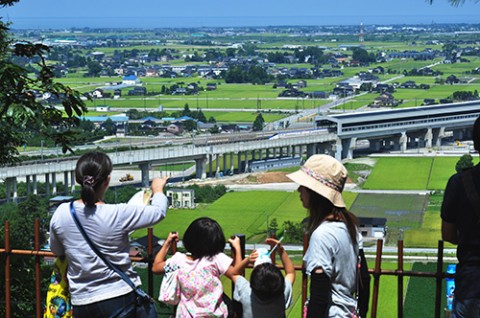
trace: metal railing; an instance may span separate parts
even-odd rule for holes
[[[403,241],[399,239],[397,252],[398,258],[396,270],[384,270],[381,265],[383,246],[383,240],[378,240],[376,245],[375,264],[369,271],[373,278],[370,300],[369,316],[373,318],[377,318],[380,280],[382,276],[397,276],[397,317],[402,318],[404,309],[403,301],[404,297],[404,277],[425,277],[435,279],[435,318],[440,318],[442,312],[441,308],[442,284],[444,278],[454,276],[443,271],[443,254],[444,246],[443,241],[439,241],[437,251],[436,268],[436,272],[428,272],[408,271],[404,270],[404,260]],[[8,221],[4,223],[4,248],[0,248],[0,256],[4,256],[5,277],[4,292],[4,299],[0,299],[0,302],[5,303],[5,318],[12,318],[11,305],[12,301],[11,296],[11,256],[16,255],[35,258],[35,304],[36,318],[43,318],[43,305],[41,291],[41,266],[44,257],[54,257],[54,253],[40,250],[40,223],[37,218],[34,225],[34,250],[24,250],[12,248],[10,241],[10,225]],[[131,257],[132,261],[147,263],[148,271],[146,289],[149,295],[153,295],[154,286],[153,279],[152,266],[154,257],[153,252],[153,228],[148,229],[148,236],[147,257]],[[303,265],[296,265],[295,270],[302,272],[302,303],[305,303],[307,295],[308,278]],[[304,254],[308,246],[308,240],[305,235],[303,246],[303,252]],[[245,250],[245,239],[242,242],[242,255]],[[272,261],[276,255],[272,252]],[[176,246],[173,247],[175,252]]]

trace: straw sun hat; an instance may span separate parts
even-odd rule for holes
[[[301,186],[308,188],[326,198],[336,207],[346,207],[343,199],[341,193],[343,190],[347,177],[347,170],[341,163],[334,158],[327,155],[312,155],[298,171],[287,175],[290,179]]]

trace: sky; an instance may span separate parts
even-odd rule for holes
[[[305,25],[356,24],[387,24],[418,23],[422,24],[439,23],[480,23],[480,2],[473,0],[466,0],[464,4],[457,7],[452,6],[447,0],[435,0],[432,5],[426,0],[302,0],[295,1],[289,0],[210,0],[206,1],[192,0],[169,1],[165,0],[80,0],[22,0],[14,6],[0,9],[0,15],[4,20],[13,22],[13,28],[54,26],[61,27],[97,27],[102,25],[116,27],[122,26],[140,28],[144,27],[213,26]]]

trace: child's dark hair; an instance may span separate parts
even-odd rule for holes
[[[203,217],[195,220],[190,224],[183,236],[183,243],[186,250],[195,258],[201,258],[207,256],[213,256],[223,251],[226,243],[223,231],[219,224],[213,219],[207,217]]]
[[[81,198],[84,202],[86,206],[93,206],[102,198],[97,198],[96,192],[102,184],[112,172],[112,163],[108,155],[102,152],[93,151],[82,155],[76,164],[75,173],[76,182],[81,185]]]
[[[251,273],[250,284],[253,293],[261,300],[266,301],[278,297],[279,295],[283,295],[285,287],[285,281],[283,276],[280,270],[274,265],[270,263],[263,263],[256,266]]]

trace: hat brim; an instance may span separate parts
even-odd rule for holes
[[[341,193],[323,184],[319,181],[308,175],[301,170],[297,171],[286,175],[286,176],[293,181],[299,185],[306,187],[324,197],[330,201],[335,207],[345,208],[346,206]]]

